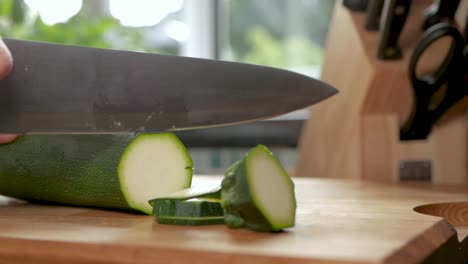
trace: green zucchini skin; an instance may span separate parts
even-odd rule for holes
[[[19,136],[14,142],[0,146],[0,194],[29,201],[47,202],[87,207],[94,207],[130,211],[151,214],[151,209],[138,208],[129,204],[126,191],[123,186],[120,172],[125,164],[126,154],[132,149],[132,144],[149,137],[159,137],[179,143],[175,135],[168,133],[150,134],[81,135],[27,135]],[[186,169],[188,175],[184,188],[191,187],[191,159]],[[180,142],[180,147],[183,152],[183,147]]]
[[[43,201],[91,207],[102,207],[126,210],[130,209],[120,189],[119,180],[117,169],[122,155],[129,144],[136,137],[132,135],[40,135],[28,136],[24,135],[17,138],[14,142],[0,146],[0,194],[16,198],[33,201]]]
[[[224,209],[225,221],[226,225],[231,228],[243,228],[245,227],[252,230],[262,232],[270,231],[272,227],[268,220],[265,217],[257,208],[252,198],[247,181],[246,172],[245,159],[242,160],[235,163],[225,172],[225,176],[222,182],[222,204]]]
[[[179,217],[183,218],[186,217],[208,217],[223,216],[224,214],[223,208],[220,201],[205,200],[201,199],[179,200],[170,199],[168,200],[159,200],[155,202],[153,210],[153,215],[157,217]]]
[[[216,216],[214,217],[159,217],[157,220],[159,224],[176,225],[198,226],[205,225],[220,225],[224,224],[224,217],[220,216]]]
[[[190,188],[148,201],[153,208],[153,214],[159,224],[182,225],[213,225],[224,224],[224,210],[221,203],[221,186],[207,188],[203,186],[195,186]]]

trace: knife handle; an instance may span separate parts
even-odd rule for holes
[[[383,28],[380,32],[380,37],[378,51],[377,55],[379,59],[384,60],[393,60],[402,58],[401,50],[398,44],[399,37],[405,24],[406,20],[408,16],[411,5],[411,0],[385,0],[383,9],[382,13],[381,24]]]
[[[365,11],[367,7],[368,3],[368,0],[343,0],[343,5],[347,8],[353,11]]]
[[[454,20],[455,14],[459,5],[460,0],[435,0],[433,4],[429,7],[427,9],[424,14],[423,27],[422,25],[423,30],[426,30],[433,25],[439,23],[443,22],[447,22],[452,23]]]
[[[467,41],[468,43],[468,14],[465,18],[465,22],[463,30],[464,30],[463,33],[463,35]],[[466,57],[467,58],[468,60],[468,57]]]
[[[385,0],[369,0],[368,6],[367,9],[367,15],[365,23],[365,28],[370,31],[375,31],[379,30],[380,24],[380,20],[382,12],[384,1]]]

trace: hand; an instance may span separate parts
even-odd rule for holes
[[[12,69],[13,65],[13,61],[12,56],[9,50],[3,41],[0,38],[0,79],[4,78],[9,74]],[[7,143],[13,141],[16,137],[16,135],[4,134],[0,134],[0,144],[3,143]]]
[[[16,139],[16,135],[10,134],[0,134],[0,144],[7,143],[8,143]]]

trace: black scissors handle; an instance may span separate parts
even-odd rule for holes
[[[416,47],[410,60],[409,71],[410,80],[413,84],[413,87],[417,96],[425,94],[431,96],[439,89],[443,82],[447,81],[447,77],[453,68],[460,64],[463,59],[463,50],[465,46],[465,40],[463,36],[457,28],[451,24],[447,23],[439,23],[428,29]],[[453,41],[447,54],[443,61],[435,71],[431,74],[426,75],[421,78],[417,77],[416,68],[421,57],[432,44],[444,37],[450,37]]]
[[[409,71],[409,77],[414,89],[415,98],[411,115],[402,127],[400,131],[400,140],[426,139],[435,123],[447,110],[466,95],[467,91],[467,84],[464,78],[466,71],[466,58],[463,53],[465,46],[465,40],[463,36],[455,26],[449,23],[439,23],[429,28],[425,33],[415,49],[410,60]],[[432,44],[444,37],[448,37],[453,40],[449,50],[442,63],[437,67],[433,73],[418,77],[416,70],[417,65],[421,57]],[[432,101],[434,95],[447,84],[447,88],[443,97],[435,107]]]
[[[425,15],[423,23],[423,29],[426,30],[432,26],[438,23],[444,22],[448,22],[453,23],[454,17],[461,0],[436,0],[427,10],[424,15]]]

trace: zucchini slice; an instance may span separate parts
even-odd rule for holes
[[[191,187],[192,171],[192,161],[186,149],[180,140],[172,133],[138,134],[135,135],[26,135],[18,137],[14,142],[0,146],[0,194],[16,198],[33,201],[41,201],[80,206],[127,210],[140,212],[150,215],[153,209],[148,203],[148,199],[165,195]]]
[[[220,224],[224,224],[224,212],[220,200],[216,201],[211,200],[204,200],[204,198],[194,198],[192,199],[186,200],[166,199],[168,200],[160,199],[154,201],[153,215],[156,216],[157,223],[166,224],[199,225]]]
[[[296,202],[293,182],[278,160],[273,155],[268,148],[262,145],[258,146],[250,150],[244,158],[234,164],[226,171],[225,176],[222,182],[222,200],[225,216],[225,223],[232,228],[238,228],[245,227],[252,230],[262,232],[270,232],[281,231],[282,229],[294,226],[295,222],[296,208]]]
[[[221,199],[221,186],[219,185],[214,186],[206,185],[197,185],[171,194],[160,197],[155,198],[148,201],[150,205],[154,207],[156,202],[159,200],[186,200],[194,198],[204,198],[205,201],[211,199],[215,201]]]
[[[156,218],[156,221],[161,224],[184,225],[203,225],[224,224],[224,210],[221,203],[221,185],[213,186],[199,185],[184,190],[150,200],[149,203],[153,208],[153,214]]]
[[[153,215],[157,217],[204,217],[223,216],[224,212],[220,201],[205,200],[196,198],[192,199],[186,200],[159,200],[155,202],[153,210]]]

